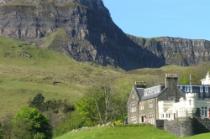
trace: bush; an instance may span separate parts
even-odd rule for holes
[[[76,119],[76,124],[74,120],[73,123],[71,119],[73,117],[71,113],[75,111],[74,105],[70,104],[67,100],[57,100],[53,99],[49,100],[45,100],[45,97],[40,93],[39,93],[30,101],[29,102],[29,106],[37,109],[43,113],[49,120],[50,124],[53,128],[53,133],[54,131],[55,135],[61,135],[61,133],[64,133],[70,130],[75,127],[75,128],[79,127],[80,121],[82,120],[78,121]]]
[[[51,126],[50,126],[48,121],[37,109],[33,108],[26,107],[26,108],[21,109],[16,115],[12,122],[13,126],[13,138],[16,139],[34,139],[32,138],[41,139],[51,139],[52,137],[52,131]]]
[[[123,99],[116,95],[109,86],[102,86],[98,87],[92,88],[86,96],[80,100],[78,104],[77,103],[77,108],[80,113],[84,118],[85,122],[85,126],[90,126],[100,124],[106,124],[106,123],[120,119],[120,120],[124,120],[125,115],[126,111],[126,103],[124,103]]]
[[[84,123],[84,121],[81,115],[76,111],[75,111],[71,113],[70,113],[67,118],[63,121],[55,128],[54,133],[55,136],[60,136],[74,129],[77,129],[82,127]]]

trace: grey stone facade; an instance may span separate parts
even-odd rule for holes
[[[177,76],[173,75],[167,75],[165,81],[165,86],[160,86],[162,85],[152,87],[150,88],[141,88],[140,84],[135,84],[135,85],[132,90],[129,97],[127,106],[128,110],[128,122],[129,124],[133,124],[146,123],[156,125],[156,120],[159,119],[158,110],[158,101],[163,100],[173,100],[178,101],[184,94],[177,88],[178,78]]]
[[[132,89],[132,90],[128,99],[127,107],[128,109],[128,124],[151,124],[157,127],[173,133],[178,136],[188,136],[196,134],[210,131],[210,120],[208,119],[201,119],[201,118],[196,116],[196,115],[191,118],[190,117],[182,118],[178,118],[174,115],[175,120],[170,121],[168,120],[160,120],[159,113],[158,102],[161,101],[170,101],[177,102],[181,99],[179,98],[184,98],[186,93],[189,93],[193,91],[198,94],[199,98],[202,99],[209,98],[210,96],[209,91],[210,93],[210,86],[188,85],[178,85],[178,76],[174,75],[170,74],[172,75],[166,75],[165,81],[165,85],[161,87],[161,85],[148,88],[147,88],[143,85],[136,83]]]
[[[191,118],[184,118],[180,119],[177,119],[172,121],[162,120],[157,120],[156,123],[156,127],[162,129],[163,129],[174,134],[178,136],[185,137],[185,136],[189,136],[201,133],[209,132],[210,130],[210,121],[209,119]]]

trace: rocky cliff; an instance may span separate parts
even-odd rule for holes
[[[204,40],[196,40],[179,38],[165,37],[154,38],[150,39],[140,38],[133,36],[128,35],[133,41],[137,43],[142,47],[148,50],[158,57],[162,57],[165,59],[165,63],[168,64],[173,64],[185,66],[196,64],[209,61],[210,59],[210,41]]]
[[[106,65],[111,65],[125,69],[131,69],[143,67],[158,67],[164,65],[162,58],[155,55],[146,49],[140,47],[135,43],[114,24],[110,16],[109,12],[104,6],[102,0],[31,0],[2,0],[0,8],[0,35],[8,36],[30,41],[42,42],[42,38],[49,37],[51,33],[54,33],[58,30],[63,30],[62,38],[59,34],[54,38],[60,41],[57,46],[53,43],[53,48],[71,55],[74,59],[81,61],[93,61],[99,64]]]
[[[132,69],[146,67],[159,67],[166,64],[173,64],[186,65],[195,64],[200,62],[209,60],[209,42],[201,40],[190,40],[171,38],[165,38],[145,39],[128,36],[114,24],[108,11],[101,0],[0,0],[0,35],[12,37],[36,43],[40,47],[47,47],[62,52],[71,56],[75,59],[81,61],[91,61],[103,65],[111,65],[122,68],[127,70]]]

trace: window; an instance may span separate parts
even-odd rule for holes
[[[204,116],[207,117],[207,107],[205,107],[204,110]]]
[[[187,90],[186,92],[190,92],[190,86],[186,86]]]
[[[193,92],[193,88],[191,84],[189,87],[191,89],[188,91],[192,93]]]
[[[131,112],[136,112],[136,107],[132,107],[131,110]]]
[[[151,102],[149,105],[149,108],[153,108],[153,104]]]
[[[205,92],[208,93],[208,86],[205,86]]]
[[[200,86],[200,92],[203,93],[203,86]]]
[[[142,104],[140,107],[140,110],[144,110],[144,106]]]
[[[204,107],[201,107],[201,115],[204,115]]]

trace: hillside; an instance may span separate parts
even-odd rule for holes
[[[48,98],[66,99],[71,102],[74,103],[86,93],[89,88],[103,84],[109,83],[113,89],[114,92],[119,93],[122,98],[126,101],[128,93],[130,92],[132,86],[135,81],[146,81],[149,87],[155,84],[164,83],[164,79],[165,73],[178,73],[180,76],[180,83],[189,83],[189,73],[192,74],[193,83],[199,83],[200,79],[204,77],[206,73],[206,71],[210,69],[210,64],[208,63],[190,67],[168,66],[157,69],[140,69],[127,72],[119,69],[114,69],[110,67],[104,67],[96,65],[92,63],[81,63],[74,60],[65,55],[63,55],[47,48],[36,48],[36,46],[16,40],[3,37],[0,37],[0,93],[1,97],[0,106],[1,106],[0,113],[0,118],[8,114],[13,114],[23,106],[25,106],[29,100],[36,94],[41,92]],[[58,84],[54,83],[58,82]]]
[[[83,129],[85,130],[75,132],[75,131],[70,132],[60,137],[56,138],[57,139],[100,139],[209,139],[210,133],[208,133],[197,135],[195,136],[182,138],[176,137],[173,135],[162,130],[160,130],[150,126],[128,126],[126,127],[107,127],[101,128]]]

